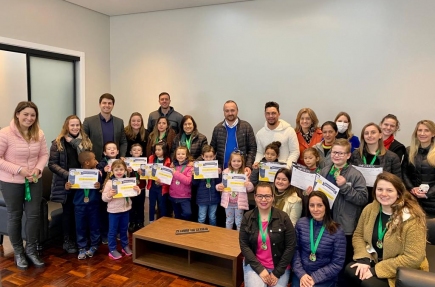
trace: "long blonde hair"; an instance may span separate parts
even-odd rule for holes
[[[32,102],[30,101],[21,101],[23,102],[19,102],[15,110],[13,115],[14,123],[17,128],[19,132],[25,140],[29,142],[33,139],[34,141],[38,141],[39,139],[39,114],[37,106]],[[28,132],[25,136],[21,130],[19,121],[16,115],[26,108],[32,108],[35,112],[36,116],[35,121],[32,125],[32,126],[28,128]]]
[[[339,112],[336,117],[334,121],[335,122],[337,122],[338,118],[342,116],[345,116],[347,118],[348,122],[348,127],[345,133],[348,140],[352,138],[353,137],[352,128],[352,124],[351,119],[348,113],[344,112]]]
[[[433,121],[429,120],[422,120],[417,123],[417,124],[411,138],[411,142],[409,152],[409,162],[415,165],[415,157],[417,153],[420,146],[420,142],[417,137],[417,131],[419,126],[422,125],[426,126],[430,131],[431,133],[435,135],[435,124]],[[435,167],[435,150],[434,139],[432,136],[430,148],[427,156],[427,160],[429,164],[433,167]]]
[[[380,127],[376,124],[372,122],[367,124],[363,127],[363,128],[361,132],[361,143],[359,148],[358,149],[359,153],[361,158],[363,158],[364,150],[365,149],[368,151],[366,148],[366,144],[364,138],[365,129],[371,126],[374,126],[382,136],[382,132]],[[380,139],[378,141],[378,145],[379,155],[383,156],[384,155],[386,154],[386,149],[383,143],[383,139],[381,136]]]
[[[64,148],[61,142],[64,137],[65,136],[69,134],[69,128],[68,128],[70,119],[71,120],[76,119],[79,121],[80,125],[80,129],[79,134],[82,138],[81,145],[83,146],[83,150],[92,150],[92,142],[84,131],[82,123],[79,118],[75,115],[71,115],[66,118],[60,133],[57,137],[55,141],[58,149],[58,151],[62,151]]]
[[[127,138],[131,140],[135,140],[135,136],[133,129],[131,125],[131,121],[134,116],[139,116],[141,120],[141,125],[139,129],[139,132],[141,141],[145,141],[146,139],[145,140],[146,131],[144,127],[144,123],[142,115],[138,112],[133,112],[130,117],[128,125],[125,128],[125,133]]]

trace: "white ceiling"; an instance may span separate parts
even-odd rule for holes
[[[110,16],[124,15],[129,14],[149,12],[195,7],[213,5],[237,2],[252,1],[254,0],[64,0],[66,1],[95,11]]]

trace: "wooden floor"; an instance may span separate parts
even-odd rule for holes
[[[215,286],[203,282],[199,282],[173,274],[142,266],[133,263],[131,257],[124,257],[119,260],[113,260],[108,257],[108,245],[100,245],[99,249],[93,258],[88,258],[85,260],[77,260],[77,254],[68,254],[62,248],[62,242],[51,242],[43,251],[42,256],[46,264],[45,268],[36,268],[32,266],[27,270],[23,271],[16,268],[13,257],[13,250],[10,244],[9,238],[5,236],[4,243],[0,248],[0,287],[23,286],[29,286],[33,287],[44,286],[62,287],[63,286],[81,286],[85,287],[102,286],[132,286],[185,287],[206,287]],[[145,207],[145,225],[149,224],[148,215],[148,198],[146,198]],[[132,236],[130,235],[130,244]]]
[[[199,282],[172,274],[145,267],[133,263],[131,257],[124,256],[121,260],[113,260],[108,257],[108,249],[107,245],[101,245],[98,251],[93,258],[88,258],[85,260],[77,260],[77,254],[67,254],[62,248],[61,242],[55,242],[51,243],[51,247],[46,248],[42,254],[47,267],[43,268],[36,268],[32,266],[27,270],[23,271],[17,269],[14,263],[13,254],[8,238],[6,236],[4,247],[0,247],[0,272],[1,282],[0,286],[6,287],[15,286],[30,286],[34,287],[43,286],[51,286],[55,287],[68,286],[128,286],[191,287],[204,287],[215,286],[203,282]]]

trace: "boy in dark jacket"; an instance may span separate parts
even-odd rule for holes
[[[100,236],[98,214],[101,197],[99,190],[101,185],[102,179],[99,175],[99,181],[94,183],[94,189],[74,189],[74,198],[73,200],[75,212],[76,230],[77,244],[79,251],[78,259],[84,259],[87,257],[92,257],[97,249],[100,240]],[[98,162],[97,161],[93,152],[87,151],[83,151],[79,156],[79,161],[83,169],[95,169]],[[89,232],[91,247],[87,250],[86,250],[88,239],[87,235]],[[65,189],[70,190],[72,185],[69,181],[65,185]]]

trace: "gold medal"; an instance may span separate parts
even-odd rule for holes
[[[206,185],[206,188],[210,188],[211,186],[210,182],[209,184],[208,182]]]
[[[315,262],[316,260],[316,255],[313,253],[312,252],[309,256],[310,261]]]
[[[87,203],[89,202],[89,197],[84,197],[84,202]]]
[[[383,242],[381,240],[377,240],[376,245],[379,249],[382,249],[383,247]]]
[[[180,185],[180,181],[176,180],[175,184],[176,182],[176,185]]]
[[[261,248],[263,250],[267,250],[267,246],[266,243],[262,243]]]

